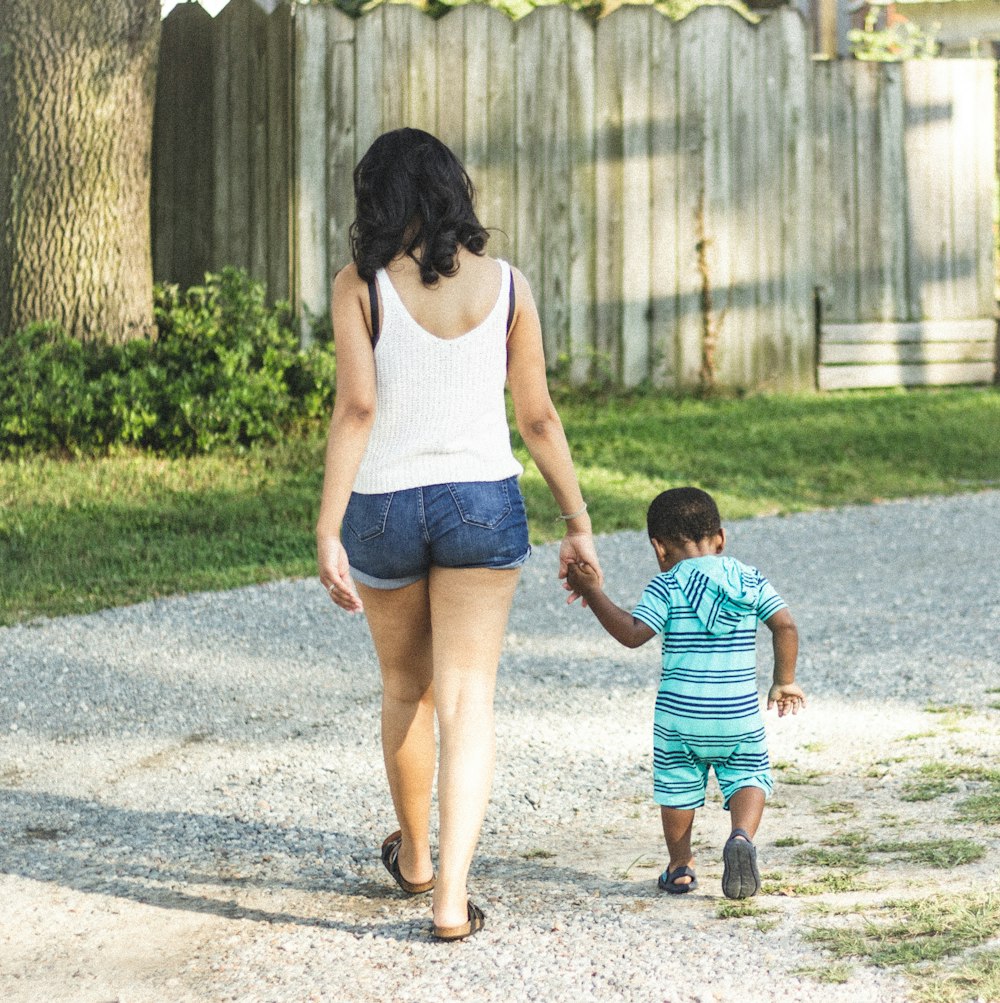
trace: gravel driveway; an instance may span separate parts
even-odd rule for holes
[[[363,620],[336,612],[315,580],[188,596],[0,630],[0,896],[0,1000],[39,1003],[66,1001],[545,1001],[904,1001],[911,983],[897,970],[854,965],[846,983],[820,981],[829,959],[802,935],[823,919],[816,905],[856,906],[894,896],[997,887],[1000,835],[996,827],[953,822],[956,792],[919,805],[898,797],[921,763],[958,758],[995,763],[1000,752],[997,653],[1000,649],[1000,492],[729,522],[729,552],[761,568],[792,607],[803,640],[799,674],[810,704],[797,718],[766,717],[778,783],[757,842],[770,893],[760,896],[758,916],[720,919],[721,844],[729,827],[715,795],[696,820],[700,891],[680,898],[658,894],[654,881],[665,860],[649,772],[652,704],[658,671],[655,647],[628,652],[606,637],[588,612],[564,605],[552,546],[537,547],[516,599],[498,692],[499,759],[494,791],[470,887],[487,914],[487,930],[464,944],[442,945],[428,939],[429,902],[403,899],[380,866],[377,846],[394,825],[378,747],[378,674]],[[987,850],[981,861],[935,872],[888,860],[867,872],[873,891],[797,895],[796,886],[823,873],[799,861],[800,848],[849,829],[883,838],[968,837]],[[598,540],[612,596],[629,603],[657,568],[642,533],[621,533]],[[767,631],[760,636],[762,680],[771,670]]]

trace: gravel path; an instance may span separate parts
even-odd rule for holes
[[[757,842],[772,885],[756,918],[718,919],[721,844],[728,827],[716,796],[697,817],[700,892],[675,899],[656,892],[655,877],[665,860],[649,775],[651,712],[658,667],[654,649],[627,652],[605,636],[588,612],[566,606],[555,581],[555,549],[540,546],[525,571],[512,618],[497,698],[499,745],[497,777],[470,888],[487,913],[487,930],[462,945],[431,943],[427,900],[403,900],[382,870],[376,847],[394,826],[378,746],[378,677],[364,622],[335,612],[316,581],[292,581],[219,594],[200,594],[0,630],[0,896],[0,997],[8,1003],[214,1001],[630,1000],[681,1003],[739,1001],[905,1001],[908,983],[899,971],[856,966],[846,984],[824,984],[816,976],[830,961],[802,935],[821,920],[815,904],[860,905],[900,894],[997,886],[1000,844],[996,828],[953,822],[956,793],[917,805],[897,797],[920,763],[952,758],[994,764],[999,751],[997,698],[1000,618],[996,580],[1000,492],[730,523],[729,552],[761,567],[792,607],[803,637],[799,677],[809,696],[807,712],[789,720],[767,715],[772,760],[785,765]],[[966,836],[987,848],[983,861],[933,873],[890,860],[865,873],[875,891],[794,895],[796,885],[823,873],[774,840],[795,837],[810,845],[847,828],[890,839]],[[598,541],[613,596],[630,602],[656,569],[643,535],[625,532]],[[931,712],[944,703],[972,705],[949,714]],[[770,671],[769,650],[761,648],[762,677]]]

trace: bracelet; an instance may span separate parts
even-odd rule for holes
[[[583,515],[587,510],[587,504],[585,501],[583,507],[578,511],[569,515],[565,514],[560,514],[557,518],[565,521],[569,521]]]

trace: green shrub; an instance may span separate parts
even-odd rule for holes
[[[94,453],[118,446],[132,446],[170,455],[205,453],[222,446],[246,447],[257,441],[275,441],[298,424],[326,413],[332,404],[334,361],[329,340],[301,351],[287,303],[268,306],[262,286],[237,269],[229,268],[184,291],[173,285],[156,287],[154,309],[159,336],[153,340],[139,339],[121,345],[75,341],[53,325],[33,325],[0,344],[0,455],[40,452]]]

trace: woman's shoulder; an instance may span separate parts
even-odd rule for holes
[[[344,301],[350,298],[355,298],[363,302],[368,297],[368,284],[359,274],[356,264],[352,262],[336,272],[332,284],[332,294],[334,299]]]
[[[359,274],[356,264],[352,261],[337,272],[334,276],[333,283],[335,288],[343,288],[345,291],[353,287],[366,286],[366,282]]]

